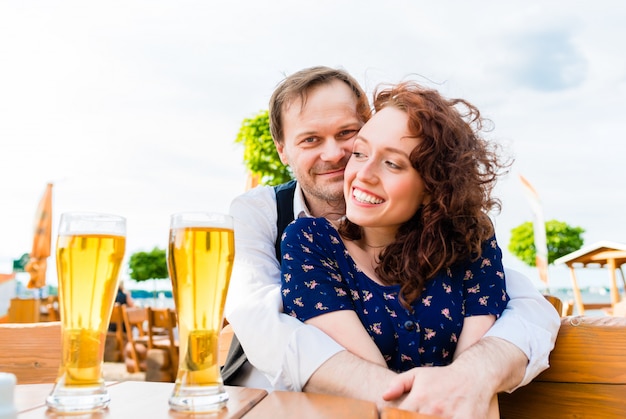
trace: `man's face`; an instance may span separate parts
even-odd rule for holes
[[[353,142],[362,124],[357,113],[357,99],[349,87],[343,82],[337,80],[330,83],[318,86],[309,91],[305,103],[299,98],[287,104],[283,110],[283,125],[284,139],[283,144],[276,144],[278,152],[283,163],[290,166],[305,195],[309,208],[315,216],[329,202],[343,201],[343,188],[344,170],[352,151]]]

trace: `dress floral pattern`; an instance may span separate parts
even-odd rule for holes
[[[418,366],[439,366],[451,363],[464,320],[468,316],[492,314],[499,318],[509,299],[505,289],[505,282],[501,251],[494,236],[484,243],[481,256],[478,260],[447,269],[428,282],[420,296],[412,305],[412,311],[404,308],[398,300],[399,285],[383,286],[370,279],[356,265],[348,253],[336,229],[324,218],[306,218],[298,218],[286,228],[282,238],[282,298],[285,312],[304,321],[324,313],[341,310],[354,310],[380,350],[390,369],[397,371],[405,371]]]

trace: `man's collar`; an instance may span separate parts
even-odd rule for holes
[[[293,206],[294,214],[295,218],[308,217],[312,217],[306,205],[302,191],[300,187],[299,183],[296,183],[296,188],[294,192],[294,197]]]

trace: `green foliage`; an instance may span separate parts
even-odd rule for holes
[[[130,278],[139,282],[154,279],[165,279],[169,278],[166,259],[166,250],[155,247],[151,252],[138,252],[131,255],[129,262]]]
[[[30,259],[30,255],[28,253],[24,253],[19,259],[13,260],[13,272],[25,272],[25,268]]]
[[[582,235],[585,231],[583,228],[570,226],[564,222],[554,220],[546,221],[546,236],[548,252],[548,263],[551,264],[558,258],[580,249],[584,242]],[[511,239],[509,243],[508,250],[519,259],[530,266],[536,266],[536,249],[534,243],[533,222],[525,222],[511,230]]]
[[[253,117],[244,119],[243,123],[235,140],[235,143],[243,144],[244,148],[244,162],[249,172],[260,177],[260,183],[266,185],[277,185],[291,180],[293,177],[290,169],[282,163],[276,149],[270,133],[269,124],[269,114],[266,109]]]

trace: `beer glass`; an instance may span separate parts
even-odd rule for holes
[[[61,217],[56,248],[60,313],[62,328],[62,360],[59,374],[52,391],[45,401],[51,410],[70,413],[87,412],[106,408],[111,401],[102,376],[103,357],[107,331],[118,285],[118,276],[125,251],[126,220],[121,216],[93,213],[63,213]]]
[[[177,314],[179,337],[179,361],[178,372],[173,392],[169,400],[171,410],[189,412],[214,412],[224,407],[229,397],[224,388],[218,362],[218,338],[222,327],[224,306],[227,294],[234,257],[234,240],[233,221],[230,216],[216,213],[176,213],[171,218],[168,253],[168,267],[173,289],[173,294]]]

